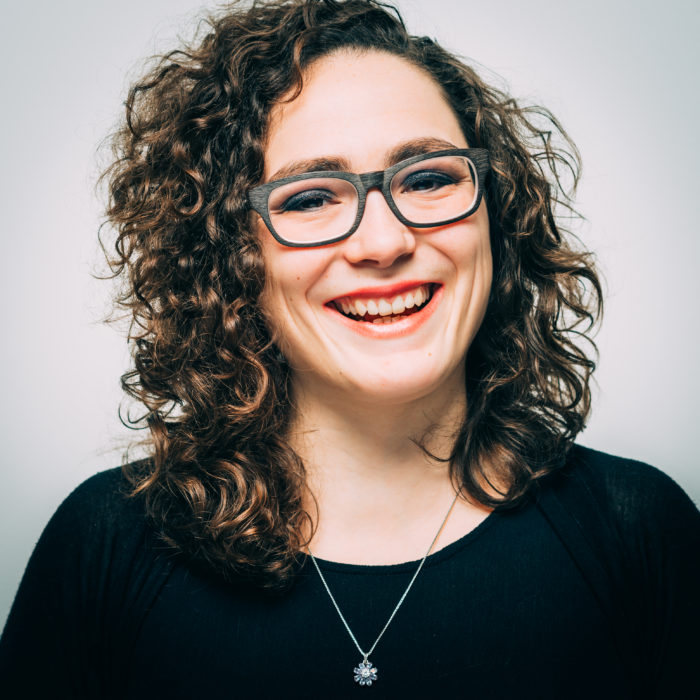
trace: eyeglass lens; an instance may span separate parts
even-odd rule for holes
[[[315,177],[296,181],[275,188],[270,194],[268,207],[271,222],[278,235],[289,242],[302,243],[322,242],[340,237],[350,231],[356,219],[359,201],[358,191],[352,183],[344,179],[328,177]],[[390,194],[395,205],[405,219],[414,224],[435,224],[457,218],[471,209],[477,197],[477,183],[476,168],[469,159],[463,156],[440,156],[413,163],[395,173],[390,183]]]

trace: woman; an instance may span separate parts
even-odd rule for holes
[[[408,34],[392,9],[371,0],[306,0],[228,9],[198,47],[166,56],[130,93],[125,124],[115,139],[117,159],[107,175],[111,195],[108,216],[118,233],[114,271],[128,283],[121,302],[133,312],[134,369],[123,378],[125,390],[145,406],[152,458],[92,477],[69,497],[50,522],[28,566],[0,646],[0,667],[6,686],[26,697],[198,698],[226,694],[257,697],[464,696],[479,698],[687,697],[692,694],[700,546],[700,514],[672,480],[650,467],[572,445],[589,411],[592,361],[580,346],[600,310],[600,287],[588,254],[572,249],[555,216],[568,203],[558,173],[577,164],[575,149],[547,111],[522,109],[434,43]]]

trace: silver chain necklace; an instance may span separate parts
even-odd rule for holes
[[[372,654],[378,643],[394,618],[398,610],[404,601],[446,523],[459,495],[458,491],[448,510],[446,515],[428,549],[419,564],[414,574],[386,623],[367,653],[363,651],[338,605],[311,551],[307,548],[308,553],[331,600],[348,633],[362,657],[362,661],[353,670],[354,680],[362,686],[371,686],[373,682],[377,680],[378,674],[377,668],[370,662],[368,657]]]

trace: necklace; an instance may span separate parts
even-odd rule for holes
[[[404,601],[446,523],[459,495],[458,491],[448,510],[446,515],[430,545],[394,609],[375,641],[367,652],[363,651],[338,605],[311,551],[307,548],[308,553],[331,600],[339,616],[352,640],[362,657],[362,661],[353,669],[354,679],[361,686],[371,686],[378,676],[378,670],[369,659],[374,650]]]

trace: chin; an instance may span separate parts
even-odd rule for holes
[[[347,375],[349,392],[360,402],[370,402],[374,405],[380,404],[393,405],[418,401],[430,396],[442,393],[452,393],[458,382],[460,387],[464,387],[463,372],[454,369],[437,372],[435,366],[425,367],[423,371],[416,368],[415,364],[400,366],[388,363],[385,371],[379,371],[364,373],[360,376],[352,377]]]

